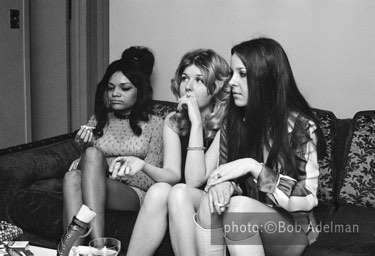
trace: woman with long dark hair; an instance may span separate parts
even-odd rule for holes
[[[258,38],[238,44],[231,49],[231,66],[233,74],[229,83],[232,89],[230,97],[227,119],[221,132],[219,165],[211,174],[205,189],[207,193],[202,200],[198,211],[195,217],[198,251],[200,255],[223,255],[226,243],[232,256],[237,255],[301,255],[306,247],[316,240],[318,233],[314,228],[316,224],[312,210],[318,203],[317,195],[319,171],[318,152],[322,152],[323,142],[322,133],[309,105],[297,87],[288,58],[280,44],[274,40],[266,38]],[[269,223],[276,224],[269,228]]]

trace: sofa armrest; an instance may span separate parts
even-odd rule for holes
[[[13,196],[18,190],[29,186],[33,183],[39,180],[54,178],[62,178],[69,167],[72,161],[80,156],[80,151],[73,138],[74,138],[73,134],[67,134],[67,135],[51,138],[46,140],[31,143],[18,146],[24,149],[17,152],[13,149],[10,150],[11,153],[0,155],[0,218],[6,218],[8,205]],[[30,147],[30,144],[36,145],[36,147]]]
[[[72,138],[67,140],[54,143],[48,145],[27,150],[1,156],[0,157],[0,190],[2,191],[15,186],[23,187],[29,185],[38,180],[63,177],[64,174],[68,169],[72,161],[80,156],[79,148],[75,144]]]

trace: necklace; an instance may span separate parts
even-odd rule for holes
[[[129,119],[130,115],[131,114],[124,115],[116,111],[115,110],[114,114],[116,118],[121,119]]]

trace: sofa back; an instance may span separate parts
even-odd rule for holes
[[[345,144],[343,163],[342,168],[338,174],[339,178],[337,183],[338,203],[342,205],[352,205],[375,208],[375,111],[362,111],[355,114],[351,123],[350,131]]]
[[[336,143],[335,145],[337,128],[336,129],[337,120],[336,116],[330,111],[318,109],[313,109],[313,112],[316,116],[320,123],[320,127],[322,130],[325,142],[325,148],[324,157],[319,160],[319,168],[320,170],[318,190],[318,199],[321,201],[332,203],[334,200],[335,172],[336,168],[334,153],[336,149]]]
[[[353,205],[365,207],[375,207],[375,111],[360,111],[351,119],[337,119],[333,113],[329,111],[318,109],[314,109],[315,114],[319,120],[324,135],[326,146],[326,150],[324,158],[319,161],[320,171],[318,197],[321,202],[333,203],[339,205]]]

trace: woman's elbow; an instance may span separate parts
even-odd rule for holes
[[[173,185],[171,186],[175,185],[180,182],[181,178],[181,175],[174,173],[172,173],[169,178],[167,182],[171,185]]]

